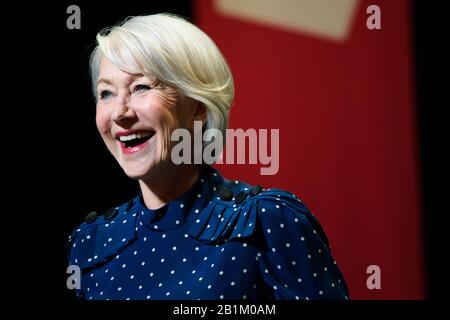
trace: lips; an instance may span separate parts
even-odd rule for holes
[[[122,151],[126,154],[134,153],[143,149],[147,145],[149,144],[149,140],[155,135],[155,131],[147,130],[142,130],[138,131],[128,131],[120,132],[116,134],[116,138],[120,144]]]

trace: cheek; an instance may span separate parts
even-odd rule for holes
[[[173,112],[174,111],[167,108],[158,108],[154,114],[154,118],[157,124],[157,130],[159,133],[159,140],[166,146],[170,144],[171,136],[172,131],[178,128],[180,125],[177,120],[177,118]]]
[[[178,99],[178,95],[175,90],[168,88],[161,90],[157,90],[146,96],[135,98],[133,107],[137,112],[140,118],[144,119],[144,121],[152,124],[166,136],[168,130],[172,130],[178,128],[180,125],[177,107]]]
[[[101,134],[102,136],[109,132],[110,130],[110,124],[109,120],[110,118],[108,114],[105,109],[102,106],[98,105],[96,109],[96,125],[98,130]]]

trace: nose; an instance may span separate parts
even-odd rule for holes
[[[135,114],[133,109],[129,107],[130,97],[128,94],[124,94],[118,99],[116,104],[112,113],[112,120],[115,122],[120,122],[130,118],[134,118]]]

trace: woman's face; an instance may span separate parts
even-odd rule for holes
[[[124,72],[111,63],[107,58],[103,57],[100,66],[97,88],[98,99],[96,113],[96,125],[106,145],[128,176],[137,179],[151,179],[165,174],[174,165],[171,161],[170,156],[172,145],[170,137],[172,131],[177,128],[186,128],[192,132],[194,120],[202,120],[206,117],[203,107],[201,111],[197,101],[179,94],[176,89],[156,83],[154,79],[149,78],[141,74],[131,74]]]

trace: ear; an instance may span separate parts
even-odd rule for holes
[[[207,118],[207,112],[206,108],[201,102],[194,100],[194,105],[193,120],[196,121],[202,121],[203,125],[206,122]]]

